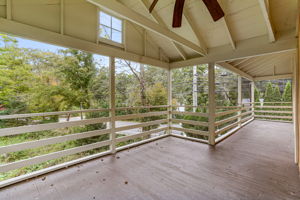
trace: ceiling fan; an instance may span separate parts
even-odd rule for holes
[[[219,4],[217,0],[202,0],[206,6],[212,17],[214,21],[216,21],[223,17],[224,17],[224,12]],[[172,27],[174,28],[181,27],[183,10],[184,6],[185,0],[176,0],[174,8],[173,16],[173,20]],[[149,8],[149,12],[151,13],[156,5],[158,1],[159,0],[153,0],[153,1],[150,7]]]

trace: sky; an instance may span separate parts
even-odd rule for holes
[[[17,39],[18,43],[18,47],[23,48],[29,48],[36,49],[44,51],[49,51],[55,53],[56,53],[60,50],[66,49],[66,48],[58,46],[45,43],[34,41],[17,37],[14,37]],[[94,54],[94,59],[95,59],[97,63],[100,63],[103,67],[103,65],[108,66],[109,62],[109,61],[108,57]]]

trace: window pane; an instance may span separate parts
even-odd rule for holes
[[[118,31],[122,31],[122,21],[116,18],[112,17],[112,28],[118,30]]]
[[[99,29],[100,33],[100,37],[106,38],[107,39],[111,39],[111,29],[108,27],[101,25],[100,26],[100,31]]]
[[[105,13],[101,12],[100,13],[100,24],[105,25],[109,27],[111,27],[111,16]]]
[[[122,33],[120,31],[112,30],[112,40],[119,43],[122,43]]]

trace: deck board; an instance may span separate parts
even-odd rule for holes
[[[253,199],[265,200],[288,199],[300,200],[300,180],[298,170],[293,161],[293,124],[261,121],[255,120],[221,143],[214,148],[208,145],[172,137],[166,138],[118,153],[114,156],[108,156],[94,160],[23,182],[0,190],[0,200],[15,200],[43,199],[52,200],[81,199],[121,200],[144,199],[170,199],[174,200],[193,199],[217,200],[224,199],[228,200]],[[47,179],[42,180],[43,176]]]

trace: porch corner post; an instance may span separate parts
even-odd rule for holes
[[[216,111],[215,94],[215,63],[209,63],[208,66],[208,74],[209,92],[208,97],[209,101],[208,106],[208,112],[209,116],[208,119],[209,127],[208,125],[209,133],[209,144],[211,145],[215,145],[215,115]]]
[[[300,149],[299,145],[300,141],[299,134],[300,134],[299,129],[299,122],[300,124],[299,111],[300,107],[299,106],[299,99],[300,95],[299,86],[299,75],[300,77],[299,70],[299,59],[298,61],[297,58],[299,55],[294,57],[293,68],[292,90],[293,115],[294,133],[294,137],[295,159],[295,163],[299,165],[299,172],[300,170],[300,165],[299,161],[300,157]]]
[[[111,119],[109,125],[110,130],[111,128],[110,135],[111,144],[110,146],[110,150],[113,155],[116,151],[116,144],[115,119],[115,107],[116,109],[115,100],[115,59],[114,57],[110,57],[109,62],[109,106],[110,112],[109,110],[109,115]]]
[[[252,106],[252,110],[251,108],[253,118],[254,118],[254,114],[255,104],[255,82],[253,81],[251,81],[251,104],[250,105]]]
[[[242,78],[239,74],[238,79],[238,103],[237,101],[239,108],[238,116],[238,120],[239,124],[238,122],[238,127],[241,127],[241,122],[242,106]]]
[[[168,103],[168,132],[167,134],[171,135],[172,133],[172,70],[170,69],[168,69],[167,76],[168,81],[167,86]]]

